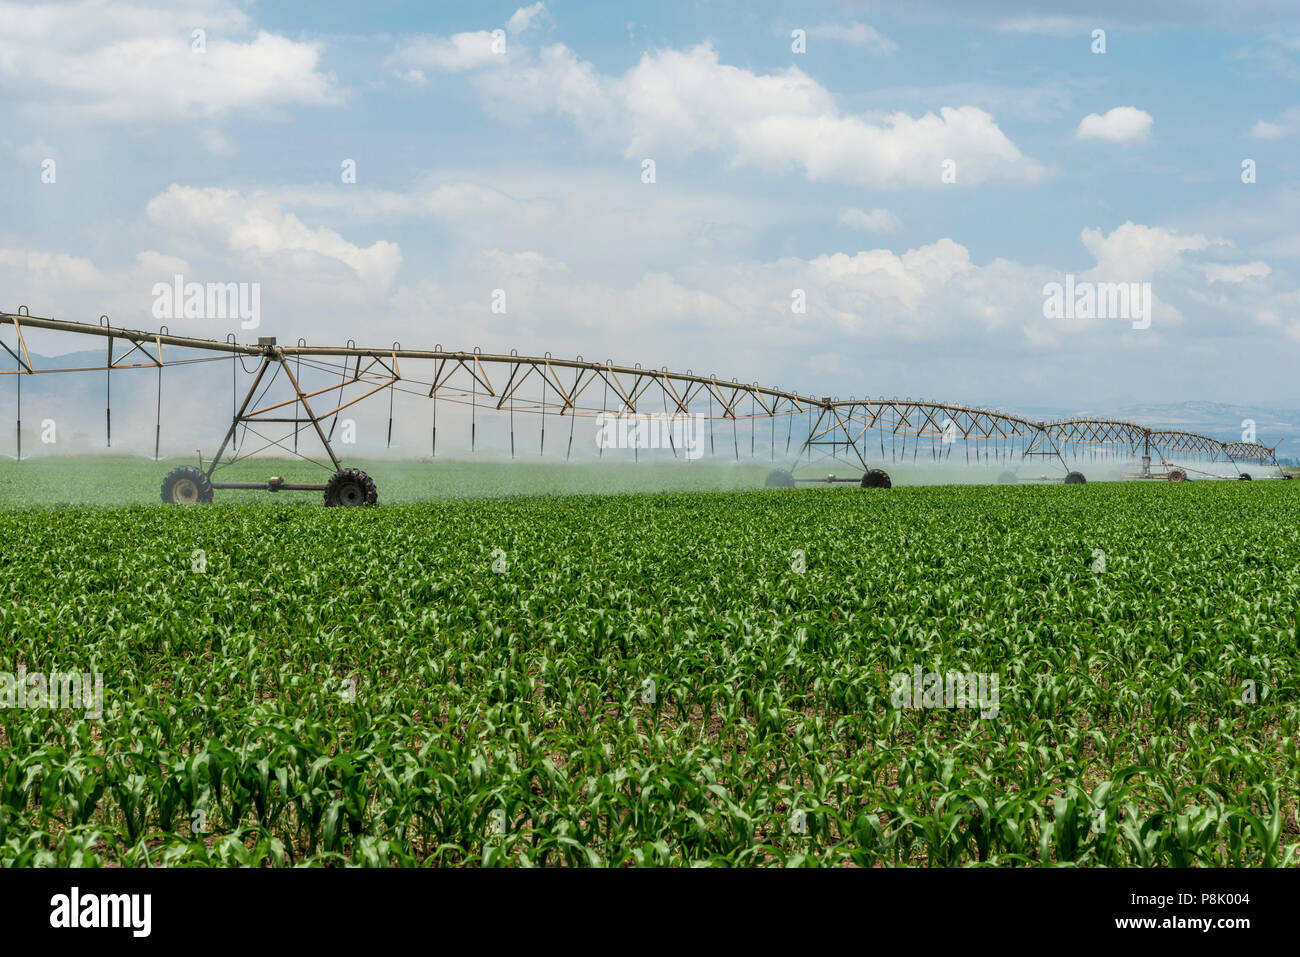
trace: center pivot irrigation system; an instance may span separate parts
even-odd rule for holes
[[[385,391],[389,394],[389,443],[392,435],[392,395],[397,391],[429,397],[433,403],[431,449],[437,454],[437,401],[469,406],[471,450],[476,445],[479,409],[509,413],[512,456],[514,452],[514,412],[541,414],[541,447],[544,452],[546,416],[570,420],[566,460],[572,452],[574,422],[578,416],[647,416],[669,421],[686,417],[708,418],[710,449],[716,451],[715,424],[730,422],[735,458],[741,457],[737,423],[746,422],[751,456],[762,419],[769,425],[769,454],[774,464],[783,439],[782,465],[767,474],[768,487],[790,487],[799,482],[857,482],[864,488],[891,488],[890,474],[869,459],[907,462],[909,440],[912,461],[947,462],[960,442],[966,463],[1005,466],[999,482],[1018,482],[1015,469],[1031,461],[1062,471],[1067,484],[1084,484],[1085,476],[1066,461],[1089,457],[1133,464],[1126,478],[1186,481],[1190,471],[1209,478],[1252,479],[1242,463],[1274,468],[1285,479],[1272,447],[1252,442],[1225,442],[1193,432],[1151,429],[1127,421],[1094,419],[1036,422],[1004,412],[912,399],[814,397],[709,376],[564,359],[456,351],[404,349],[397,343],[386,349],[346,347],[282,346],[268,336],[253,344],[178,336],[112,327],[105,316],[96,324],[32,317],[24,306],[17,314],[0,313],[0,334],[12,329],[17,342],[0,344],[18,367],[0,372],[17,376],[18,456],[21,460],[21,382],[29,374],[105,372],[107,444],[112,442],[112,371],[156,368],[158,384],[155,460],[161,439],[162,373],[166,367],[226,360],[241,364],[253,378],[240,403],[232,364],[232,421],[209,463],[172,469],[162,482],[162,501],[179,505],[212,501],[214,490],[322,490],[327,506],[363,506],[377,502],[376,484],[364,471],[343,467],[331,442],[340,411]],[[34,368],[24,334],[28,328],[107,339],[106,364],[75,368]],[[263,483],[217,481],[213,476],[236,461],[274,448],[314,463],[332,473],[324,484],[290,483],[275,475]],[[798,466],[828,460],[863,470],[860,477],[795,477]],[[329,457],[329,465],[298,453],[298,438],[310,426]],[[325,387],[304,392],[302,367],[331,378]],[[235,450],[240,429],[267,443],[254,451]],[[267,392],[282,373],[290,395],[281,401],[267,401]],[[423,378],[402,374],[402,363],[421,363]],[[278,438],[262,433],[266,427],[288,430]],[[1219,473],[1193,467],[1218,465]]]

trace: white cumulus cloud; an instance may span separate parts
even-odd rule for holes
[[[420,36],[403,40],[389,60],[389,64],[400,76],[414,83],[423,84],[427,82],[427,71],[459,72],[505,63],[505,50],[488,30],[455,34],[448,37]]]
[[[1292,108],[1283,111],[1274,121],[1258,120],[1250,130],[1250,138],[1263,141],[1274,140],[1293,135],[1300,130],[1300,108]]]
[[[322,47],[265,31],[252,34],[244,11],[224,1],[172,6],[151,6],[129,0],[111,4],[83,0],[36,6],[0,1],[0,83],[45,113],[112,122],[213,116],[235,110],[290,104],[331,105],[341,100],[334,79],[319,69]],[[201,44],[193,35],[203,29]]]
[[[529,116],[547,112],[563,116],[592,138],[621,144],[627,158],[717,151],[735,165],[775,171],[799,170],[810,179],[879,187],[940,187],[946,162],[956,165],[956,183],[969,185],[993,181],[1036,181],[1044,175],[1041,165],[1022,154],[989,113],[973,106],[947,106],[918,116],[899,111],[879,116],[858,115],[841,111],[830,91],[796,67],[764,75],[722,62],[713,47],[705,43],[686,50],[665,49],[648,53],[622,76],[605,76],[562,44],[543,47],[531,60],[482,74],[479,82],[491,106]]]
[[[539,1],[531,5],[517,9],[506,22],[506,29],[513,35],[517,35],[539,26],[549,20],[549,14],[544,3]]]
[[[1154,121],[1149,113],[1131,106],[1122,106],[1111,109],[1104,114],[1090,114],[1081,121],[1075,133],[1080,140],[1097,139],[1118,142],[1140,140],[1148,137]]]
[[[180,233],[200,233],[216,238],[231,252],[259,264],[278,263],[309,268],[316,259],[339,263],[351,269],[364,284],[384,290],[391,285],[402,262],[400,247],[388,241],[378,241],[365,248],[347,241],[339,233],[324,227],[311,228],[268,196],[244,195],[240,191],[172,185],[168,190],[150,200],[145,210],[150,221]]]
[[[1100,229],[1084,229],[1081,234],[1083,245],[1096,257],[1096,266],[1087,273],[1087,278],[1105,281],[1147,281],[1156,273],[1179,262],[1182,252],[1205,250],[1211,243],[1201,234],[1181,235],[1162,227],[1152,227],[1127,221],[1105,236]]]

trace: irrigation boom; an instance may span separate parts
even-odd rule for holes
[[[1100,447],[1141,461],[1141,470],[1130,477],[1185,480],[1194,463],[1228,463],[1240,479],[1252,478],[1238,463],[1275,467],[1285,479],[1272,447],[1256,442],[1226,442],[1198,433],[1150,428],[1123,420],[1082,418],[1040,422],[1006,412],[917,399],[816,397],[718,377],[574,359],[444,350],[439,344],[432,350],[346,346],[279,345],[274,337],[261,337],[256,344],[181,336],[114,327],[102,316],[99,324],[35,317],[23,310],[0,314],[0,332],[14,331],[15,344],[0,343],[18,367],[0,371],[18,377],[18,455],[21,460],[21,380],[28,375],[101,371],[106,373],[106,435],[112,445],[111,372],[149,367],[159,371],[155,459],[160,442],[162,370],[167,367],[241,357],[259,360],[253,379],[217,451],[205,467],[184,466],[170,472],[163,484],[163,500],[175,503],[211,501],[213,489],[320,490],[329,505],[370,505],[378,499],[374,481],[362,471],[342,466],[331,440],[338,413],[385,390],[390,396],[389,441],[392,428],[392,394],[397,391],[427,396],[435,403],[432,443],[436,455],[436,403],[440,400],[510,413],[513,453],[513,412],[562,416],[570,421],[568,457],[572,450],[573,420],[579,416],[648,415],[659,417],[703,416],[712,423],[731,421],[737,458],[736,422],[750,420],[751,455],[758,420],[771,420],[771,458],[776,459],[777,419],[787,420],[786,453],[790,467],[772,470],[766,484],[785,487],[799,481],[858,481],[865,487],[890,487],[889,474],[870,463],[877,437],[883,465],[886,435],[896,456],[896,441],[912,439],[913,461],[926,437],[933,459],[949,458],[958,441],[992,461],[1037,460],[1060,464],[1068,484],[1086,481],[1066,463],[1067,452]],[[274,477],[263,483],[214,481],[216,471],[249,454],[225,456],[241,427],[267,441],[268,445],[297,455],[298,434],[310,425],[329,458],[334,475],[325,484],[293,484]],[[25,328],[107,339],[105,364],[73,368],[36,368],[27,349]],[[861,478],[794,478],[795,467],[814,453],[863,469]],[[265,404],[263,380],[283,374],[292,394],[282,401]],[[339,376],[324,388],[305,391],[301,383],[302,367]],[[269,425],[292,426],[293,450],[284,439],[269,439],[257,429]],[[428,363],[426,376],[402,374],[402,361]],[[806,419],[806,437],[793,446],[795,421]],[[471,448],[477,423],[471,420]]]

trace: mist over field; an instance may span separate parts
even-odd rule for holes
[[[347,458],[343,464],[364,469],[377,483],[380,505],[461,499],[559,495],[704,493],[761,489],[772,467],[789,467],[791,461],[725,460],[676,461],[656,451],[635,464],[629,451],[619,451],[599,461],[570,462],[504,457],[499,453],[411,460],[396,456]],[[159,504],[159,486],[167,472],[178,465],[197,464],[197,458],[153,460],[151,454],[46,454],[21,462],[0,458],[0,507],[68,505],[122,506]],[[883,460],[895,486],[996,485],[1014,480],[1019,485],[1061,484],[1063,471],[1057,463],[998,461],[985,465],[893,462]],[[290,482],[326,482],[331,472],[303,460],[266,455],[246,459],[216,472],[215,481],[263,482],[276,475]],[[799,488],[778,490],[794,496],[831,484],[819,481],[835,475],[834,487],[855,488],[863,470],[860,465],[821,458],[794,464]],[[322,504],[320,491],[255,491],[218,489],[215,504]],[[1070,461],[1091,483],[1131,479],[1136,464],[1110,459]],[[1231,467],[1220,463],[1213,474],[1231,478]],[[873,490],[857,490],[864,495],[879,494]],[[1211,476],[1192,474],[1193,481]]]

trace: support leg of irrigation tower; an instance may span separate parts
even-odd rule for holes
[[[1283,478],[1290,478],[1290,476],[1283,468],[1281,464],[1276,457],[1276,452],[1277,444],[1269,450],[1269,464],[1276,468],[1279,474]]]
[[[1228,462],[1232,467],[1234,471],[1239,477],[1241,474],[1241,470],[1234,456],[1230,452],[1225,450],[1224,455]]]
[[[835,417],[839,427],[842,431],[846,440],[845,444],[852,449],[864,471],[869,471],[869,466],[859,446],[859,439],[865,439],[866,428],[863,429],[859,436],[853,436],[848,425],[839,414],[838,409],[832,408],[832,413]],[[850,422],[852,417],[850,413]]]
[[[314,427],[337,472],[343,467],[334,452],[317,416],[313,412],[308,402],[308,396],[304,394],[298,381],[294,376],[284,355],[277,349],[277,356],[295,392],[298,401],[301,405],[306,416]],[[393,382],[387,383],[390,390],[395,383],[396,376]],[[391,442],[391,411],[389,433]]]
[[[319,416],[312,409],[309,399],[323,393],[333,391],[334,385],[310,394],[304,392],[288,360],[277,348],[273,353],[266,354],[242,403],[237,411],[216,455],[208,467],[209,478],[221,462],[221,458],[240,425],[272,422],[293,424],[296,428],[303,423],[312,425],[333,465],[336,472],[342,468]],[[258,409],[249,408],[268,369],[277,362],[295,392],[293,398]],[[345,408],[378,391],[392,386],[397,380],[396,375],[363,395],[339,406],[325,416],[335,416]],[[266,414],[287,405],[295,405],[295,415],[291,418],[269,418]],[[299,404],[303,410],[300,414],[296,410]]]
[[[865,472],[869,472],[870,468],[861,449],[870,423],[855,436],[852,430],[853,422],[852,415],[846,420],[835,405],[828,404],[821,406],[815,423],[810,426],[808,437],[801,446],[795,460],[806,450],[810,453],[814,446],[830,446],[830,456],[832,461],[836,460],[842,447],[846,458],[850,449]]]
[[[804,455],[806,450],[809,454],[809,459],[811,459],[811,447],[814,443],[813,438],[818,435],[821,424],[827,413],[827,407],[821,407],[815,423],[810,424],[808,435],[797,451],[794,458],[794,462],[796,465],[800,457]],[[809,411],[811,414],[811,407]]]
[[[1030,456],[1037,456],[1056,457],[1067,474],[1071,471],[1063,456],[1059,443],[1047,428],[1043,428],[1036,431],[1033,438],[1022,454],[1022,460]]]
[[[209,480],[219,464],[225,450],[236,434],[238,427],[244,419],[244,415],[255,394],[260,383],[272,361],[269,356],[264,358],[244,399],[238,410],[232,418],[232,422],[225,435],[216,454],[211,460],[207,473]]]

